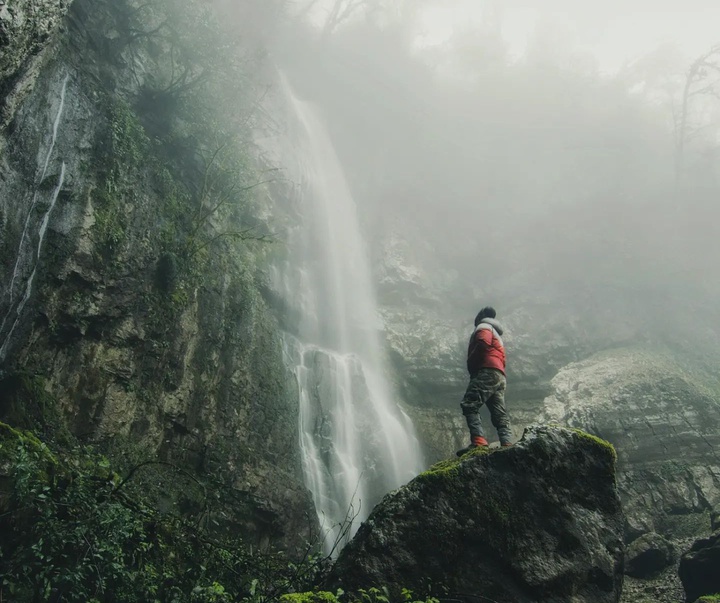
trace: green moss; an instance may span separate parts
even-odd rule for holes
[[[72,439],[68,431],[63,417],[56,400],[49,390],[47,379],[42,376],[19,372],[10,375],[0,382],[0,389],[3,393],[2,408],[2,418],[7,424],[11,424],[20,429],[27,430],[40,434],[44,439],[51,439],[55,441],[69,443]]]
[[[95,242],[102,247],[104,251],[114,252],[118,249],[126,238],[127,226],[127,220],[123,208],[123,204],[122,200],[113,196],[108,190],[104,190],[97,195],[95,209],[93,230],[92,235]]]
[[[614,463],[617,461],[617,454],[615,449],[613,445],[609,442],[598,437],[588,433],[580,429],[572,428],[572,431],[582,438],[591,442],[596,445],[601,447],[604,450],[609,453]]]
[[[477,447],[467,452],[460,459],[448,459],[438,462],[417,477],[428,479],[441,478],[445,479],[457,476],[459,467],[462,461],[477,456],[482,456],[490,453],[490,449],[486,447]]]
[[[320,591],[316,592],[310,592],[283,594],[280,598],[281,603],[337,603],[338,599],[333,593],[325,591]]]
[[[502,500],[491,496],[485,500],[484,508],[487,512],[490,519],[494,524],[498,524],[506,528],[509,526],[512,515],[512,511],[508,503]]]
[[[110,110],[110,135],[112,146],[112,154],[115,162],[115,167],[120,170],[139,166],[147,155],[150,144],[149,139],[137,116],[128,104],[114,97]]]
[[[453,459],[449,459],[439,462],[430,467],[428,470],[420,474],[419,477],[427,479],[432,478],[448,478],[457,476],[460,460]]]
[[[38,457],[56,466],[57,460],[45,443],[39,440],[32,432],[20,430],[0,421],[0,458],[7,460],[17,454],[17,450],[22,447],[36,454]]]
[[[717,594],[701,596],[696,602],[697,603],[719,603],[720,601],[720,593]]]

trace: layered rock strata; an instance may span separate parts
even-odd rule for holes
[[[687,535],[688,514],[707,513],[720,502],[720,463],[716,462],[720,441],[720,416],[716,411],[716,383],[714,378],[695,367],[685,366],[663,349],[634,347],[604,352],[564,367],[552,381],[554,393],[545,398],[545,421],[586,429],[611,442],[618,451],[618,482],[628,520],[629,539],[654,531],[670,537]]]

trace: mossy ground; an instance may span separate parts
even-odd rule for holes
[[[477,447],[469,451],[459,458],[452,458],[440,461],[429,468],[418,476],[419,479],[446,479],[456,477],[458,473],[458,469],[462,461],[478,456],[483,456],[490,453],[489,447]]]

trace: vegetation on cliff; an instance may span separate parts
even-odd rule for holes
[[[53,453],[70,465],[96,462],[76,460],[101,453],[120,476],[133,476],[119,491],[128,493],[134,483],[145,507],[180,517],[191,525],[204,521],[212,534],[233,534],[246,550],[282,545],[301,558],[317,526],[310,498],[302,485],[297,449],[297,418],[294,385],[284,365],[277,321],[263,294],[265,258],[276,249],[263,186],[276,175],[260,164],[251,137],[260,115],[258,102],[266,90],[257,77],[264,63],[236,32],[227,33],[213,16],[207,3],[196,1],[75,0],[57,37],[47,40],[42,60],[23,76],[24,102],[13,105],[10,126],[0,131],[1,263],[0,316],[20,317],[12,334],[9,319],[0,328],[9,353],[0,360],[0,421],[52,440]],[[90,500],[99,497],[113,504],[98,513],[127,518],[109,483],[95,490],[105,476],[89,473],[81,482],[94,488],[69,492],[38,481],[32,488],[50,487],[57,509],[69,508],[66,496],[79,497],[78,511],[92,517]],[[41,226],[39,212],[27,213],[27,199],[43,197],[61,169],[65,172],[42,252],[21,254]],[[113,533],[135,539],[148,530],[144,517]],[[37,184],[37,156],[47,157],[49,180]],[[20,290],[33,292],[22,312],[17,311]],[[129,541],[113,544],[119,552]],[[27,220],[28,238],[20,237]]]
[[[217,535],[205,528],[213,500],[212,483],[191,480],[204,498],[205,515],[194,521],[173,513],[161,513],[150,505],[135,481],[135,469],[122,476],[114,471],[109,460],[91,447],[67,440],[62,443],[41,441],[34,434],[0,422],[0,570],[0,600],[24,602],[59,601],[93,602],[110,601],[155,601],[185,603],[244,601],[259,602],[276,600],[281,594],[311,588],[326,560],[309,555],[293,562],[280,553],[258,552],[231,535]],[[171,468],[181,478],[187,478],[187,472],[178,467]]]

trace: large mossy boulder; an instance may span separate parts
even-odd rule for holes
[[[557,427],[531,427],[513,448],[471,451],[459,460],[441,461],[407,485],[385,497],[337,559],[326,586],[351,591],[385,586],[393,594],[408,588],[415,593],[470,601],[481,597],[501,603],[559,602],[618,602],[622,585],[624,556],[623,516],[615,482],[615,451],[608,443],[578,431]]]
[[[701,597],[720,593],[720,530],[708,538],[698,540],[694,543],[689,551],[682,556],[679,567],[679,576],[686,594],[687,601],[691,602]]]

